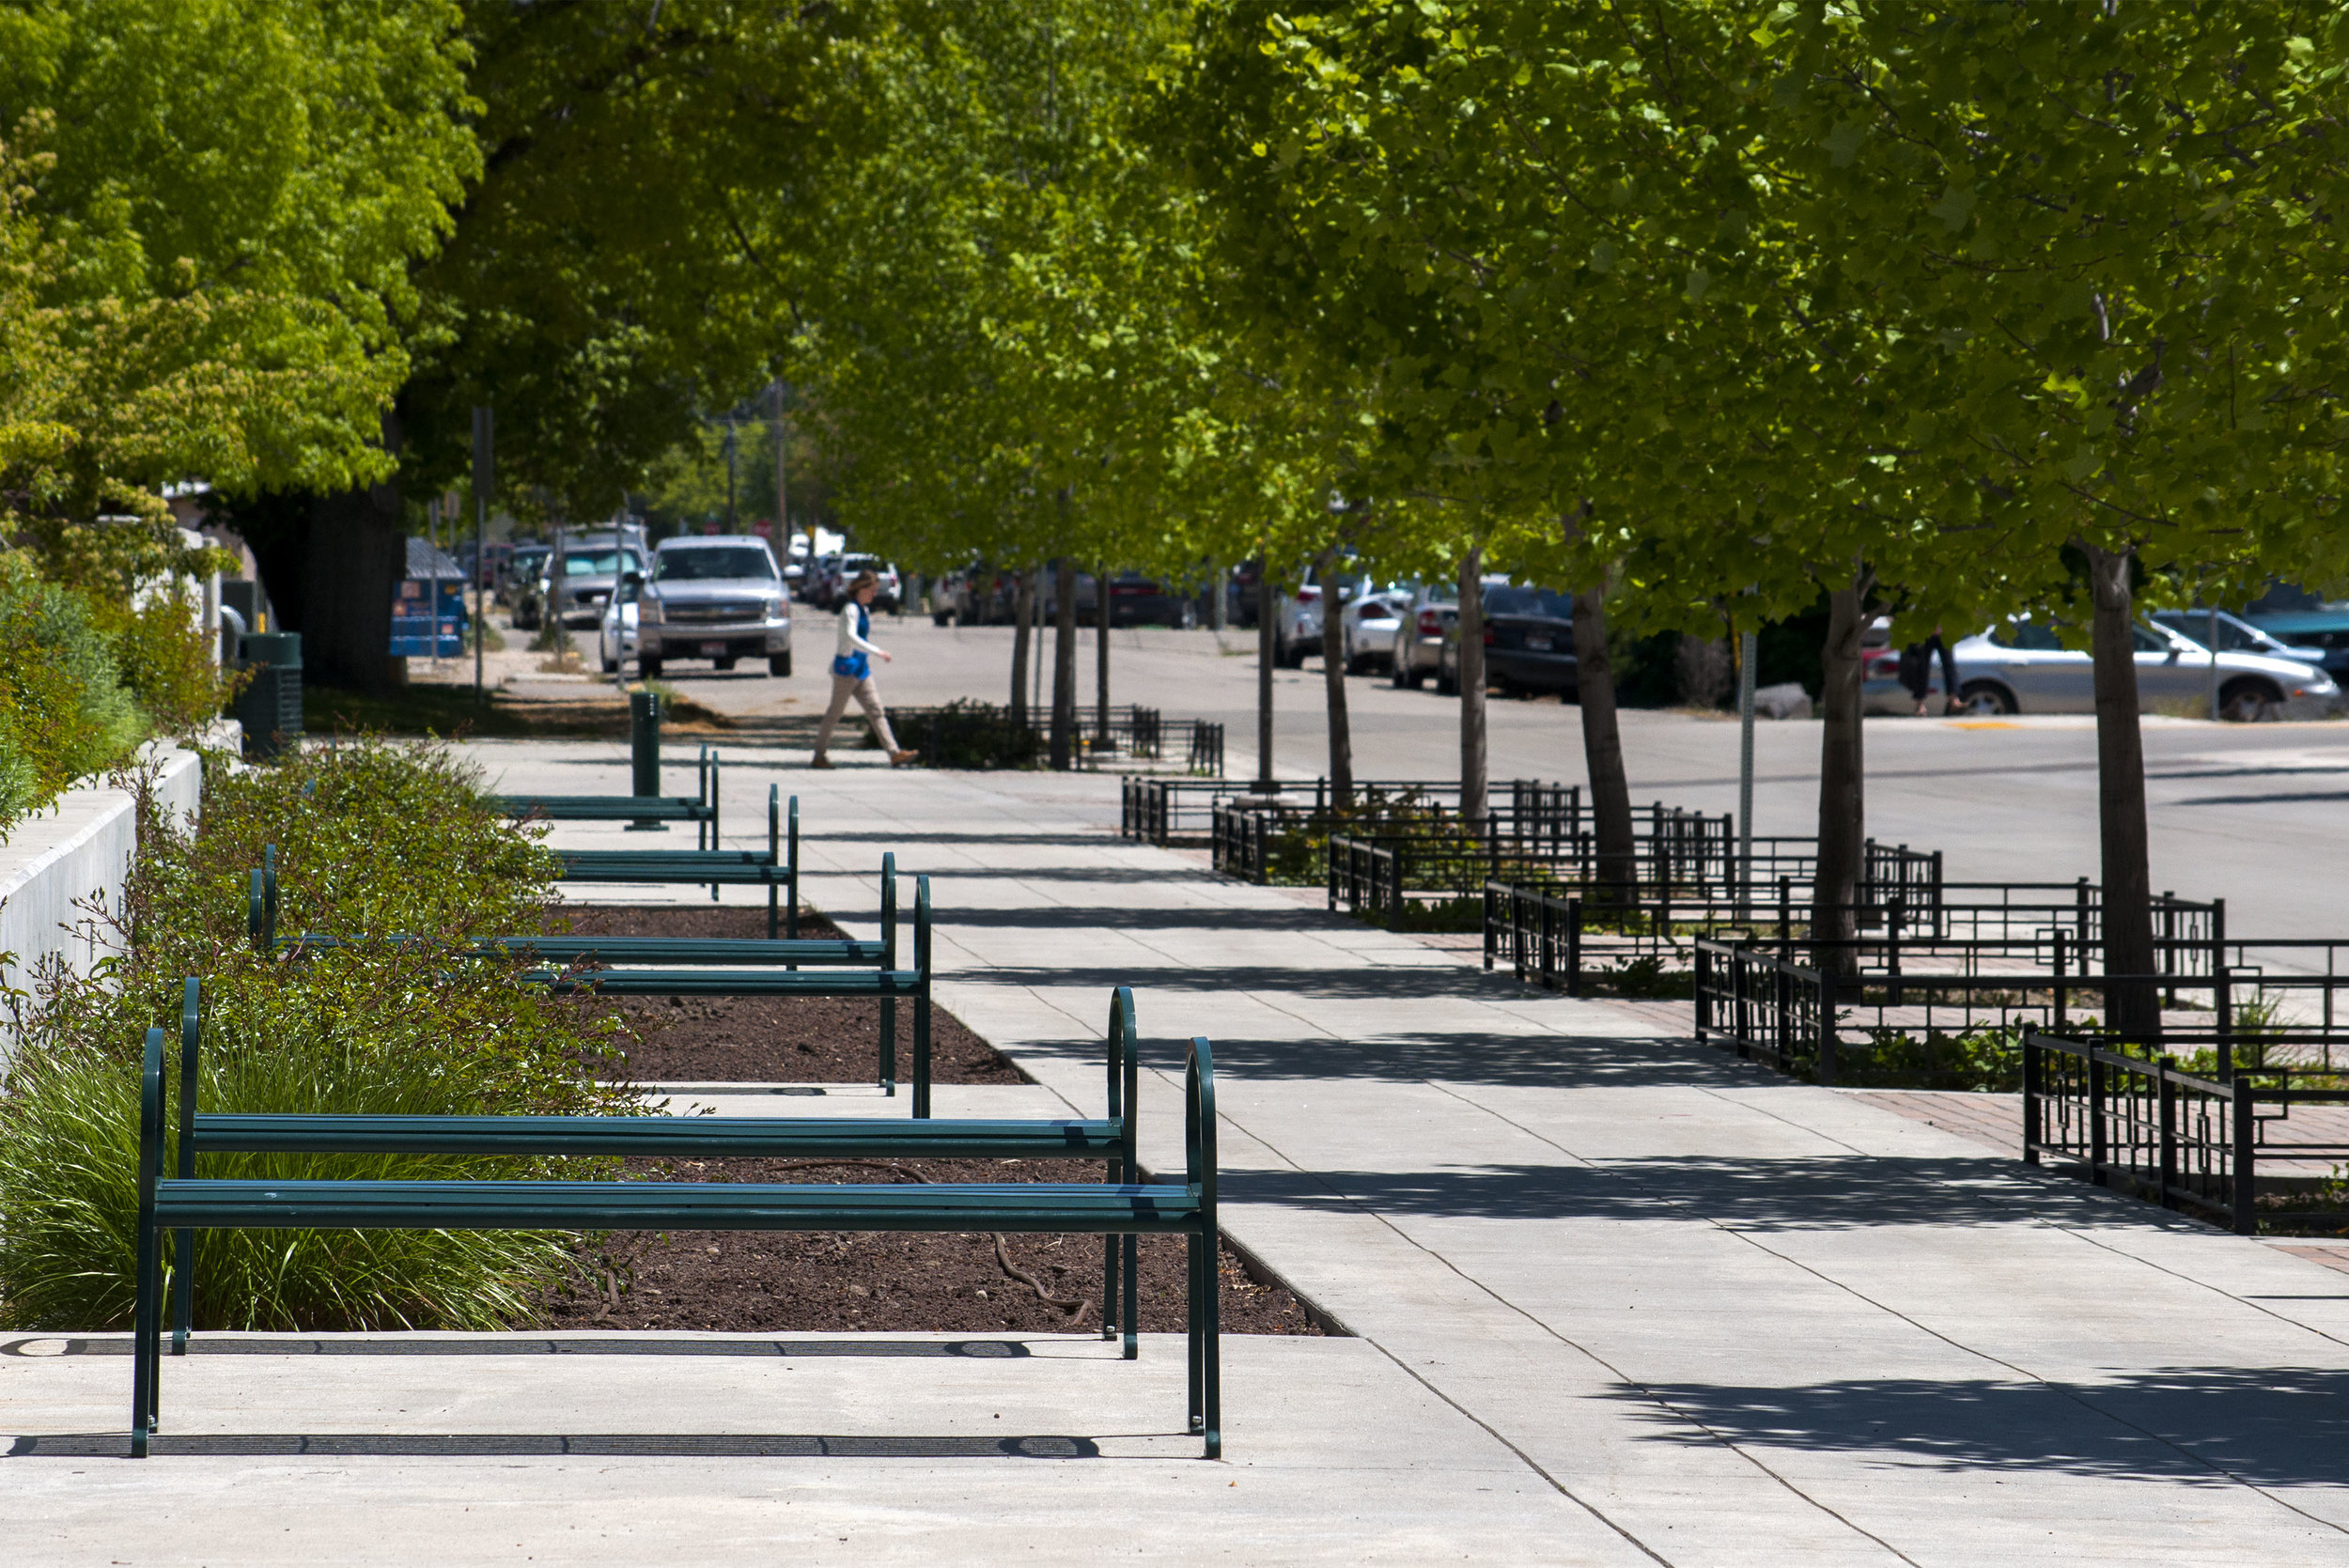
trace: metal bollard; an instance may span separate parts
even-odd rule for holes
[[[632,779],[631,794],[640,798],[658,797],[661,792],[660,730],[661,726],[660,700],[657,692],[646,691],[630,693]],[[641,818],[630,825],[630,831],[666,831],[665,823]]]

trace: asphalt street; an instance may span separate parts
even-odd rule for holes
[[[2349,934],[2349,722],[2239,725],[2152,717],[2144,721],[2155,884],[2190,897],[2226,897],[2231,933],[2247,936]],[[2084,716],[1996,721],[1873,719],[1867,722],[1868,828],[1877,839],[1944,850],[1951,879],[2059,881],[2098,875],[2097,780],[2092,720]],[[1233,777],[1256,769],[1254,634],[1205,631],[1112,631],[1111,699],[1225,723]],[[1726,812],[1735,807],[1739,730],[1733,717],[1637,709],[1622,716],[1633,798]],[[876,617],[876,640],[897,657],[877,671],[884,699],[894,704],[937,704],[966,696],[999,702],[1008,693],[1011,632],[1005,628],[935,628],[925,616]],[[1346,681],[1356,775],[1365,780],[1457,777],[1457,701],[1365,675]],[[667,681],[710,708],[749,719],[820,712],[827,695],[832,618],[800,608],[793,677],[672,663]],[[1579,709],[1569,704],[1494,698],[1489,704],[1490,777],[1585,782]],[[1815,831],[1820,725],[1785,720],[1758,724],[1755,831],[1796,835]],[[1275,675],[1275,767],[1282,776],[1312,777],[1327,770],[1325,682],[1317,661]],[[1095,701],[1095,633],[1080,633],[1079,691],[1084,706]]]

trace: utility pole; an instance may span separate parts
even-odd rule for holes
[[[729,411],[724,442],[727,469],[726,532],[731,535],[738,532],[737,520],[737,455],[738,449],[736,417]]]
[[[1754,632],[1744,632],[1739,637],[1738,706],[1740,724],[1740,765],[1737,823],[1739,838],[1738,877],[1741,908],[1751,887],[1752,868],[1755,695],[1758,638]]]
[[[486,703],[483,667],[488,601],[482,576],[486,559],[486,511],[492,482],[493,442],[493,417],[490,406],[474,406],[472,411],[473,432],[473,461],[472,485],[475,509],[475,553],[473,569],[475,613],[473,629],[475,647],[475,692],[477,705]]]
[[[783,422],[783,378],[776,378],[772,392],[775,398],[775,550],[783,550],[783,544],[792,531],[792,508],[783,485],[783,447],[785,443],[785,426]]]

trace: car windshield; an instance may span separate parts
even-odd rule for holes
[[[1550,590],[1531,587],[1497,586],[1487,588],[1484,595],[1484,608],[1486,614],[1541,616],[1562,620],[1571,620],[1571,600],[1569,597]]]
[[[2052,629],[2043,624],[2030,621],[2011,621],[1992,632],[1990,640],[1999,646],[2028,651],[2062,651],[2062,644]]]
[[[617,576],[621,571],[639,569],[640,562],[634,552],[615,550],[600,551],[566,551],[564,558],[566,574],[571,576]]]
[[[757,578],[770,579],[777,575],[770,557],[763,548],[746,547],[708,547],[662,551],[656,553],[654,579],[661,582],[704,581]]]
[[[2265,653],[2278,645],[2273,640],[2244,624],[2222,614],[2217,620],[2217,642],[2221,651],[2258,650]],[[2204,612],[2172,611],[2158,613],[2154,618],[2206,649],[2210,642],[2209,617]]]

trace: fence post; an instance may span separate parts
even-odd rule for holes
[[[1711,1017],[1709,984],[1711,979],[1710,950],[1701,942],[1696,949],[1693,995],[1694,1001],[1694,1032],[1700,1044],[1707,1037]]]
[[[1567,900],[1567,971],[1566,993],[1570,998],[1580,996],[1581,967],[1582,905],[1579,897]]]
[[[1493,881],[1487,880],[1483,887],[1484,968],[1487,973],[1495,969],[1496,937],[1493,919],[1494,903]]]
[[[2256,1117],[2252,1084],[2248,1079],[2238,1078],[2232,1081],[2232,1109],[2233,1121],[2231,1128],[2232,1147],[2231,1185],[2234,1234],[2250,1235],[2257,1234],[2255,1151]]]
[[[1836,1032],[1836,976],[1823,962],[1817,969],[1819,979],[1819,1017],[1815,1080],[1823,1086],[1831,1086],[1836,1082],[1838,1064],[1838,1043]]]
[[[1778,880],[1779,927],[1780,955],[1782,961],[1791,962],[1791,877],[1781,875]]]
[[[1900,946],[1904,908],[1904,899],[1897,891],[1889,900],[1886,907],[1887,952],[1889,985],[1889,1004],[1893,1007],[1903,1006],[1904,999],[1901,984],[1901,964]]]
[[[2067,970],[2066,936],[2060,928],[2052,933],[2053,954],[2053,991],[2052,1028],[2054,1032],[2062,1033],[2067,1028],[2067,1005],[2068,988],[2064,983]]]
[[[2221,966],[2214,972],[2215,1048],[2217,1079],[2222,1082],[2232,1082],[2235,1075],[2232,1034],[2232,976],[2230,968]]]
[[[2175,1058],[2165,1055],[2156,1059],[2155,1069],[2160,1096],[2159,1110],[2160,1152],[2157,1200],[2165,1209],[2177,1207],[2174,1190],[2176,1184],[2176,1086],[2174,1080]]]
[[[1334,912],[1338,909],[1341,875],[1341,862],[1351,844],[1333,834],[1326,843],[1325,859],[1325,877],[1328,911]]]
[[[2037,1044],[2037,1035],[2026,1027],[2022,1044],[2023,1159],[2026,1164],[2035,1166],[2041,1164],[2042,1121],[2041,1088],[2046,1048]]]
[[[2108,1152],[2107,1132],[2105,1113],[2106,1096],[2104,1071],[2092,1038],[2081,1041],[2087,1082],[2090,1180],[2096,1185],[2106,1185],[2105,1167]]]

